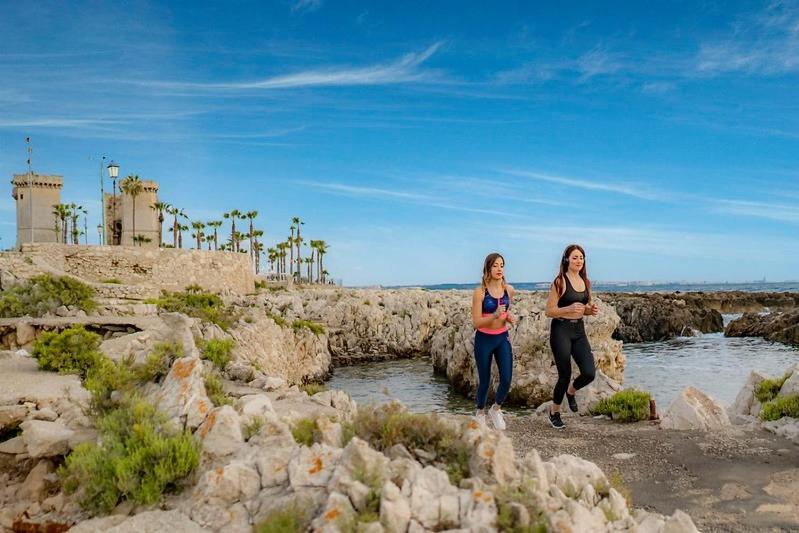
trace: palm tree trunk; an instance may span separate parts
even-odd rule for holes
[[[132,203],[133,207],[132,214],[132,221],[133,237],[135,238],[136,234],[135,215],[135,200],[136,196],[134,194],[132,197]]]

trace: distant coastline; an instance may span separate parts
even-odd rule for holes
[[[595,291],[602,292],[727,292],[733,291],[754,292],[799,292],[799,281],[763,282],[756,281],[752,282],[728,283],[722,282],[686,283],[679,282],[595,282],[593,286]],[[408,288],[417,287],[432,290],[465,290],[472,289],[477,283],[451,283],[447,284],[392,286],[387,286],[383,288]],[[513,282],[514,288],[521,290],[545,290],[549,287],[550,281],[544,282]]]

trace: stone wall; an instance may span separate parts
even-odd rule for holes
[[[31,271],[69,274],[89,282],[100,282],[113,279],[124,285],[143,285],[171,291],[183,290],[188,285],[197,284],[209,291],[242,294],[254,291],[254,278],[248,254],[182,249],[158,249],[139,247],[64,245],[52,243],[25,244],[21,254],[8,253],[0,254],[0,270],[25,264]]]

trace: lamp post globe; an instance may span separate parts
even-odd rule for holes
[[[109,175],[113,182],[112,219],[111,223],[112,227],[112,244],[117,244],[117,235],[116,212],[116,181],[119,171],[119,165],[112,160],[107,167]]]

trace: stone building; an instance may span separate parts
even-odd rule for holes
[[[17,249],[21,249],[22,245],[31,242],[31,227],[33,227],[33,243],[60,242],[59,235],[55,228],[54,206],[61,203],[60,193],[63,186],[63,178],[59,175],[41,175],[33,173],[32,189],[27,174],[14,174],[12,181],[12,196],[16,201]],[[117,195],[105,193],[105,208],[106,242],[110,245],[134,246],[134,203],[135,205],[135,234],[144,237],[146,241],[135,245],[145,247],[159,247],[159,230],[157,213],[151,206],[157,202],[158,186],[156,182],[142,179],[142,191],[135,198],[117,188]]]
[[[16,202],[16,225],[17,229],[16,244],[18,250],[23,243],[31,243],[31,228],[33,228],[33,242],[58,242],[58,233],[54,230],[55,222],[53,211],[53,206],[60,203],[60,192],[63,185],[63,178],[59,175],[41,175],[33,173],[31,181],[28,174],[14,174],[12,181],[12,196]]]
[[[130,194],[118,191],[116,197],[111,194],[106,193],[105,197],[106,207],[106,228],[108,244],[130,246],[134,245],[134,205],[135,203],[135,234],[150,240],[140,243],[135,243],[137,246],[150,247],[158,247],[159,232],[158,217],[157,213],[152,207],[157,201],[158,184],[150,180],[142,180],[142,192],[136,196],[135,200]]]

